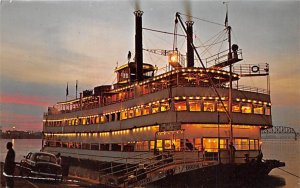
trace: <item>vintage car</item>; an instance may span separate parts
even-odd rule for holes
[[[24,156],[24,159],[21,160],[20,165],[20,172],[23,176],[38,177],[44,178],[46,180],[54,180],[61,181],[62,179],[62,169],[61,165],[57,164],[57,159],[55,155],[50,153],[42,152],[38,152],[34,153],[30,152],[27,156]]]

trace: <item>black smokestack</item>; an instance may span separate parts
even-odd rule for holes
[[[143,80],[143,53],[142,36],[142,19],[143,11],[138,10],[134,12],[136,20],[136,26],[135,43],[135,54],[136,72],[136,77],[137,81],[139,81]]]
[[[191,44],[192,42],[193,44],[193,23],[195,22],[191,21],[186,21],[187,29],[187,67],[194,67],[194,50]]]

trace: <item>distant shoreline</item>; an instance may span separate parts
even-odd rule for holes
[[[0,137],[0,139],[42,139],[43,135],[42,132],[35,132],[19,131],[7,131],[5,132],[1,132]]]

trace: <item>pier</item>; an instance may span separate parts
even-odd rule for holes
[[[55,188],[76,187],[91,187],[96,184],[96,182],[91,180],[81,178],[72,176],[65,177],[63,181],[61,182],[56,182],[50,179],[34,177],[28,177],[20,176],[19,170],[17,165],[14,176],[13,175],[14,183],[14,187],[31,188]],[[0,173],[1,171],[0,180],[0,188],[5,188],[5,176],[7,176],[3,173],[4,163],[0,161]]]

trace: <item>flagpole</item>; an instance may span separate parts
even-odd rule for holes
[[[66,95],[66,100],[67,102],[67,98],[69,93],[68,85],[68,82],[67,82]]]
[[[78,87],[78,80],[76,80],[76,98],[77,100]]]

